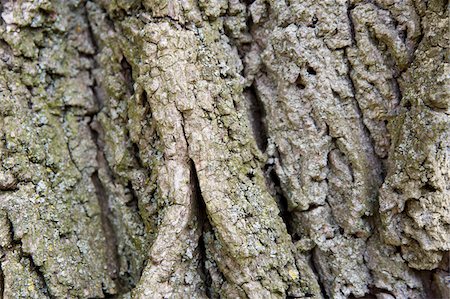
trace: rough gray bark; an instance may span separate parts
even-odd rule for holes
[[[91,1],[26,0],[0,2],[0,282],[0,298],[449,298],[450,197],[449,44],[448,0],[328,0],[324,1],[244,0],[103,0]]]

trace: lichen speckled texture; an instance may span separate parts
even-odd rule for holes
[[[438,0],[254,0],[90,0],[12,0],[0,2],[0,298],[311,298],[446,298],[449,294],[448,278],[450,162],[448,1]]]
[[[97,160],[98,148],[90,125],[93,115],[100,109],[95,101],[93,74],[95,46],[91,40],[84,1],[32,1],[28,2],[2,1],[0,32],[1,71],[0,80],[0,130],[2,138],[0,149],[0,204],[2,223],[8,223],[10,230],[2,228],[1,265],[3,276],[4,296],[8,298],[83,297],[103,297],[106,293],[116,294],[129,278],[133,281],[135,272],[140,272],[144,249],[127,242],[129,237],[145,244],[143,224],[125,203],[120,201],[127,197],[118,185],[114,191],[101,186],[103,167]],[[123,213],[116,224],[107,213],[101,200],[111,202],[111,208],[121,207]],[[115,238],[112,225],[120,227],[117,234],[122,233],[117,243],[111,242]],[[120,254],[120,259],[115,260],[112,256]]]

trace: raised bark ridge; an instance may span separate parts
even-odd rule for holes
[[[369,296],[384,298],[444,298],[449,291],[446,282],[449,242],[449,154],[448,3],[444,1],[214,1],[165,0],[159,1],[72,1],[3,1],[1,5],[0,40],[0,132],[2,136],[0,178],[0,293],[2,298],[85,298],[114,296],[121,298],[284,298],[343,298]]]

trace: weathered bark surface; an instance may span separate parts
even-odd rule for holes
[[[449,298],[448,252],[450,248],[450,127],[448,0],[328,0],[324,1],[236,0],[103,0],[91,1],[25,0],[0,2],[0,298],[417,298]]]

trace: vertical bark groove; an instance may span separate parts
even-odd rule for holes
[[[448,294],[449,204],[449,159],[448,28],[448,0],[350,0],[334,1],[296,0],[223,0],[37,1],[0,1],[0,298],[129,298],[172,297],[208,298],[440,298]]]
[[[268,143],[267,136],[266,113],[264,105],[258,97],[255,88],[253,84],[243,92],[249,101],[249,108],[250,121],[255,139],[259,149],[264,153],[266,151]]]
[[[56,297],[51,294],[49,290],[45,276],[40,267],[35,264],[31,255],[26,255],[21,249],[21,243],[19,240],[19,244],[18,247],[21,252],[21,256],[29,261],[30,265],[30,270],[35,273],[36,273],[43,287],[42,292],[51,299],[55,299]]]
[[[199,261],[200,271],[204,285],[206,297],[212,299],[212,292],[210,288],[212,282],[212,278],[207,270],[206,264],[208,261],[205,242],[204,240],[205,236],[205,228],[211,226],[209,222],[204,201],[201,190],[194,161],[191,159],[189,160],[190,168],[190,180],[193,191],[194,202],[197,207],[197,216],[198,220],[197,224],[201,230],[198,240],[197,249],[199,252]]]
[[[47,298],[53,299],[57,298],[51,294],[45,276],[40,267],[36,265],[31,254],[24,252],[23,247],[22,240],[15,237],[14,228],[12,221],[9,218],[7,214],[5,214],[6,225],[9,229],[9,235],[8,240],[3,240],[7,245],[1,248],[0,254],[2,255],[1,259],[4,261],[6,254],[13,252],[17,252],[18,256],[21,260],[21,262],[25,261],[24,264],[29,267],[30,272],[36,275],[37,280],[36,284],[41,294]],[[5,290],[5,280],[4,273],[2,268],[0,268],[0,276],[1,290],[2,298],[4,298]]]
[[[100,209],[100,213],[102,225],[103,233],[105,237],[105,242],[106,254],[108,258],[107,266],[108,268],[109,274],[113,280],[118,282],[120,292],[122,286],[120,286],[119,274],[120,270],[118,254],[117,247],[117,238],[114,227],[110,219],[111,215],[110,207],[108,201],[107,195],[101,182],[98,175],[96,170],[91,177],[93,183],[95,187],[97,197]]]

